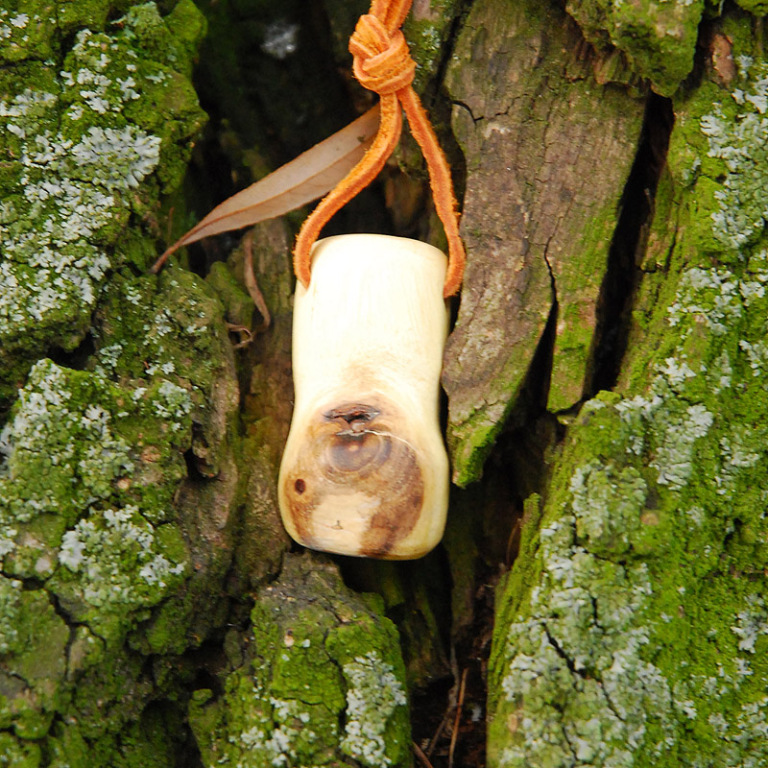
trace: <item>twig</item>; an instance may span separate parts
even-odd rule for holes
[[[450,710],[448,709],[445,713],[434,734],[428,745],[426,753],[430,758],[435,749],[448,720]]]
[[[234,345],[234,349],[240,349],[249,345],[253,339],[253,336],[251,330],[240,324],[235,324],[227,322],[226,324],[227,330],[231,333],[240,335],[240,341]]]
[[[244,279],[246,287],[256,307],[262,316],[263,320],[260,330],[268,328],[271,323],[271,316],[261,291],[256,281],[253,264],[253,230],[250,230],[243,239],[244,259]]]
[[[448,723],[452,709],[452,695],[456,688],[459,676],[458,671],[458,666],[456,660],[455,646],[452,645],[450,651],[450,667],[454,683],[448,695],[448,701],[442,718],[426,750],[426,754],[431,757]]]
[[[422,763],[425,768],[434,768],[428,757],[415,741],[412,741],[412,747],[414,752],[417,757]]]
[[[449,751],[448,764],[448,768],[453,768],[454,753],[458,737],[459,728],[464,698],[466,685],[466,681],[468,670],[468,666],[462,673],[454,722]]]

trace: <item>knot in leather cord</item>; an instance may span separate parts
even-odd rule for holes
[[[294,252],[294,269],[298,279],[306,288],[309,284],[311,272],[311,249],[325,224],[344,205],[371,182],[383,168],[398,142],[402,126],[402,111],[406,116],[413,136],[420,147],[426,161],[435,207],[445,231],[449,254],[444,290],[445,297],[455,294],[461,286],[466,257],[459,233],[459,216],[449,167],[430,122],[429,118],[412,86],[416,66],[400,28],[412,4],[412,0],[372,0],[370,12],[360,17],[348,46],[353,56],[353,72],[360,83],[380,96],[380,124],[376,137],[364,156],[348,174],[319,204],[305,221],[298,235]]]
[[[353,70],[356,78],[364,87],[382,96],[396,93],[412,83],[416,68],[403,33],[398,28],[390,34],[380,19],[370,13],[360,17],[349,43],[349,49],[353,56]]]

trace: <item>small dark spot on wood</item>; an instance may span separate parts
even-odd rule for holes
[[[303,494],[306,489],[306,482],[300,478],[295,481],[294,486],[295,489],[298,494]]]

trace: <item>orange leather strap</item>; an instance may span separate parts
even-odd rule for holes
[[[465,262],[465,251],[459,235],[459,219],[449,166],[425,110],[412,86],[416,65],[411,56],[401,28],[413,0],[373,0],[369,13],[361,16],[350,39],[349,49],[353,56],[353,72],[360,83],[380,96],[380,124],[373,144],[355,167],[318,205],[304,223],[298,235],[294,252],[294,270],[301,283],[308,287],[311,273],[311,249],[322,229],[334,214],[377,176],[399,141],[402,125],[402,110],[406,115],[412,134],[418,143],[426,160],[435,207],[443,225],[448,240],[449,260],[444,289],[445,297],[455,294],[461,285]]]

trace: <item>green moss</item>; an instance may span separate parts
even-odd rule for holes
[[[131,651],[98,640],[87,649],[90,654],[82,660],[86,668],[76,676],[77,685],[72,688],[66,712],[71,716],[64,721],[90,743],[102,742],[105,748],[121,730],[140,720],[147,703],[157,692],[154,681],[147,676],[146,659]],[[62,729],[54,727],[52,734],[61,733]]]
[[[656,92],[667,96],[672,95],[692,69],[699,24],[704,8],[704,0],[686,0],[682,2],[653,2],[649,0],[627,3],[615,3],[608,0],[568,0],[566,9],[574,17],[588,40],[599,47],[615,46],[626,55],[633,69],[644,78],[649,78]]]
[[[32,364],[53,346],[72,351],[82,340],[108,270],[121,262],[112,251],[134,210],[143,215],[156,203],[160,185],[166,192],[179,183],[190,147],[188,141],[203,121],[192,86],[165,64],[155,61],[137,44],[139,23],[103,35],[98,28],[105,20],[108,3],[62,3],[55,15],[48,4],[43,27],[53,29],[50,45],[72,26],[80,26],[85,19],[97,28],[79,30],[70,49],[50,51],[45,63],[26,61],[4,68],[0,80],[0,158],[3,166],[0,217],[4,230],[0,276],[0,401],[8,404]],[[194,35],[188,35],[176,64],[188,72]],[[20,3],[17,12],[34,19],[37,5]],[[64,59],[58,65],[47,59]]]
[[[501,431],[503,424],[503,418],[493,421],[484,413],[478,413],[453,428],[447,437],[453,466],[452,481],[460,487],[464,487],[470,483],[478,480],[482,475],[483,465],[493,446],[496,438]]]
[[[723,546],[723,509],[693,509],[682,488],[670,494],[664,487],[662,471],[648,472],[635,458],[642,430],[628,429],[622,402],[610,405],[596,400],[585,409],[558,464],[543,518],[535,559],[518,562],[502,596],[499,613],[511,620],[497,624],[492,665],[497,701],[490,732],[490,765],[678,765],[703,765],[713,748],[724,758],[728,751],[712,724],[743,722],[747,711],[761,712],[766,704],[758,694],[766,680],[762,661],[755,666],[744,652],[768,630],[759,586],[726,574],[722,559],[732,557]],[[521,599],[519,586],[533,583],[537,586]],[[755,740],[747,754],[763,755]],[[738,732],[728,727],[726,743]],[[752,567],[760,567],[751,550]]]
[[[60,9],[54,0],[25,0],[21,2],[12,0],[0,10],[0,62],[5,64],[30,59],[44,60],[53,55],[56,43],[57,25],[51,22]],[[106,16],[106,7],[103,15]]]
[[[176,482],[185,473],[182,459],[168,449],[189,437],[191,401],[186,390],[166,380],[158,383],[139,398],[134,397],[136,390],[119,389],[97,373],[68,371],[44,360],[35,367],[2,434],[4,459],[0,513],[7,536],[3,554],[5,572],[41,581],[73,620],[84,623],[112,644],[119,644],[129,629],[186,579],[189,556],[177,526],[169,520],[170,507],[154,509],[158,488],[143,499],[141,491],[132,493],[126,478],[141,478],[134,469],[150,461],[161,470],[168,505]],[[10,655],[5,664],[35,693],[11,698],[9,705],[18,734],[33,738],[44,736],[54,711],[65,706],[68,630],[55,612],[49,595],[41,589],[26,591],[9,608],[9,615],[18,615],[14,633],[3,633]],[[86,669],[102,660],[102,647],[81,637],[69,648],[73,668]],[[154,455],[133,438],[139,419],[146,438],[155,428]],[[102,687],[93,694],[111,700]]]
[[[40,747],[38,743],[21,742],[12,735],[8,733],[0,733],[0,765],[4,768],[37,768],[42,765],[42,756]]]
[[[764,16],[768,13],[768,3],[764,0],[736,0],[739,6],[759,17]]]
[[[768,396],[764,382],[768,263],[761,221],[739,219],[741,200],[748,210],[752,195],[731,193],[761,173],[749,165],[744,123],[762,119],[758,108],[745,95],[759,96],[759,81],[751,81],[729,100],[710,83],[676,103],[677,117],[658,206],[620,392],[601,395],[584,406],[556,460],[538,532],[529,534],[529,558],[519,558],[502,590],[491,667],[490,765],[690,766],[763,764],[768,758],[763,732],[767,709],[768,665],[761,653],[768,631],[764,570],[768,561],[768,529],[763,513],[768,454],[764,449]],[[732,228],[723,229],[723,217],[731,217]],[[712,111],[713,93],[723,105]],[[706,193],[714,185],[721,195]]]
[[[342,584],[335,567],[310,555],[288,557],[280,580],[262,591],[252,613],[253,628],[246,663],[226,676],[224,696],[215,700],[207,690],[197,693],[191,706],[190,720],[206,766],[222,760],[235,761],[245,766],[302,765],[338,765],[347,755],[365,767],[409,765],[410,741],[403,666],[394,626]]]
[[[110,384],[100,373],[67,371],[46,360],[36,365],[1,437],[5,458],[0,515],[17,534],[6,546],[5,561],[8,573],[37,578],[49,576],[57,561],[67,564],[73,572],[87,567],[83,555],[86,539],[101,551],[111,537],[116,545],[123,534],[130,534],[126,542],[148,569],[163,552],[155,549],[153,526],[167,521],[175,484],[186,472],[179,450],[188,444],[193,401],[187,389],[162,378],[149,387],[135,386],[123,389]],[[100,578],[94,570],[90,577],[96,583]]]
[[[171,17],[165,19],[161,16],[157,6],[153,1],[132,5],[121,20],[128,37],[135,41],[136,46],[147,54],[150,59],[168,64],[173,67],[179,64],[179,56],[176,50],[177,43],[169,23]],[[194,5],[190,0],[183,0],[182,7],[187,14],[191,11],[198,30],[191,29],[193,36],[201,37],[205,27],[204,17],[199,12],[195,12]],[[189,57],[185,57],[184,66],[189,64]],[[174,14],[178,17],[178,12],[174,8]]]
[[[0,288],[0,399],[8,419],[0,435],[0,693],[1,762],[74,768],[172,766],[184,731],[177,710],[150,703],[178,695],[178,668],[166,659],[198,643],[226,607],[216,591],[231,558],[228,499],[218,496],[216,535],[209,539],[185,518],[193,513],[179,501],[179,484],[187,475],[187,457],[205,477],[218,476],[231,457],[227,441],[237,403],[231,353],[220,302],[199,278],[174,269],[156,278],[145,271],[156,255],[153,237],[160,194],[179,184],[202,114],[187,78],[204,23],[191,0],[181,0],[165,18],[153,3],[60,2],[47,4],[45,41],[23,51],[17,46],[0,73],[0,221],[3,229]],[[0,17],[0,58],[12,48],[17,39],[4,33]],[[32,16],[41,3],[15,2],[13,12]],[[58,357],[82,369],[71,370],[44,357],[55,346]],[[127,16],[107,23],[109,6]],[[88,344],[74,352],[88,331]]]
[[[21,639],[19,633],[19,624],[23,583],[17,580],[0,577],[0,654],[4,655],[20,649]]]
[[[56,615],[47,595],[41,590],[24,590],[21,581],[2,578],[0,582],[0,600],[3,618],[0,624],[0,654],[3,658],[4,671],[0,678],[2,682],[0,698],[0,727],[13,729],[19,738],[40,739],[47,733],[57,707],[61,704],[63,679],[66,668],[65,651],[70,632],[61,618]]]
[[[0,346],[6,402],[23,383],[0,440],[2,467],[0,474],[0,555],[5,573],[16,578],[1,582],[13,628],[0,628],[11,684],[3,686],[2,724],[27,739],[45,738],[55,714],[101,743],[89,743],[85,765],[168,765],[152,739],[137,736],[119,745],[104,729],[132,731],[153,686],[140,680],[143,668],[118,650],[138,623],[147,622],[147,645],[155,654],[183,648],[192,613],[180,609],[177,594],[190,575],[190,556],[172,504],[178,481],[187,475],[183,452],[190,447],[214,466],[227,424],[213,406],[223,367],[231,364],[220,304],[194,277],[169,271],[160,278],[115,276],[100,302],[92,333],[96,350],[85,371],[72,371],[38,357],[50,344],[72,349],[90,326],[107,270],[129,260],[143,270],[154,256],[153,244],[137,231],[127,238],[122,231],[134,211],[145,216],[156,203],[159,187],[178,183],[189,137],[202,122],[192,88],[164,63],[150,59],[140,44],[141,22],[110,27],[111,35],[81,29],[58,65],[24,62],[3,70],[0,140],[4,174],[3,298]],[[193,46],[203,27],[191,3],[179,3],[171,25],[181,36],[174,64],[188,73]],[[200,423],[199,438],[211,444],[198,446],[190,437],[193,417]],[[88,21],[99,23],[95,6],[68,4],[91,15]],[[61,6],[59,24],[81,24]],[[12,584],[32,584],[16,600]],[[71,633],[57,609],[79,624]]]
[[[419,92],[423,91],[430,79],[434,78],[446,54],[446,45],[455,17],[461,9],[461,3],[456,0],[439,0],[414,7],[406,20],[404,27],[404,33],[411,49],[411,54],[418,65],[416,76],[414,82],[416,88]]]
[[[178,67],[180,72],[190,78],[192,73],[192,68],[197,58],[199,46],[207,31],[207,24],[204,17],[193,0],[181,0],[174,5],[172,11],[163,19],[171,35],[173,46],[174,64]]]
[[[117,738],[111,735],[92,739],[85,738],[75,723],[57,725],[48,743],[48,768],[88,768],[95,765],[113,768],[167,768],[176,764],[174,755],[180,740],[179,735],[182,725],[177,712],[170,708],[155,707],[147,710],[139,721],[125,726]]]
[[[106,23],[109,10],[111,6],[117,4],[108,0],[55,0],[56,15],[55,16],[57,24],[63,33],[68,33],[84,26],[94,26],[101,27]]]
[[[213,264],[206,280],[220,298],[227,310],[227,317],[230,323],[251,329],[253,322],[253,317],[255,309],[253,301],[237,280],[231,270],[222,261]]]
[[[174,593],[189,575],[189,555],[178,525],[173,500],[179,480],[187,475],[182,452],[188,449],[200,456],[200,467],[216,474],[225,431],[227,402],[220,413],[214,407],[222,372],[230,363],[221,305],[195,276],[170,269],[159,278],[115,278],[100,309],[96,324],[97,350],[90,363],[93,371],[68,371],[44,360],[36,366],[3,434],[7,473],[1,480],[4,502],[0,510],[16,532],[5,546],[6,570],[19,576],[50,577],[47,583],[74,619],[85,622],[110,642],[120,640],[138,619],[147,619],[146,611]],[[184,643],[183,622],[170,631],[180,607],[167,605],[152,624],[148,642],[155,653]],[[202,428],[194,441],[190,435],[193,417]]]
[[[582,398],[596,323],[595,305],[607,264],[609,247],[618,221],[618,210],[613,199],[602,211],[593,201],[588,220],[579,233],[574,233],[577,240],[573,242],[568,257],[555,259],[554,288],[558,304],[556,336],[552,367],[548,409],[554,412],[570,408]],[[625,108],[620,100],[606,94],[606,101],[610,100],[617,111]]]
[[[50,584],[75,620],[88,622],[95,632],[106,639],[113,641],[124,636],[128,628],[144,615],[139,610],[156,604],[170,592],[175,591],[187,575],[189,557],[178,530],[167,525],[155,528],[141,516],[138,509],[127,506],[119,510],[108,509],[99,514],[93,513],[65,534],[59,556],[63,566]]]
[[[451,590],[445,578],[445,562],[437,552],[421,559],[407,563],[362,559],[355,559],[345,563],[344,576],[359,590],[365,590],[364,597],[377,600],[370,609],[399,617],[398,626],[406,669],[409,690],[423,688],[446,673],[448,652],[445,646],[445,634],[452,617],[458,623],[461,608],[451,615],[450,606],[452,599],[459,603],[462,598],[457,596],[460,589]],[[454,587],[463,576],[466,581],[461,586],[474,592],[472,565],[477,555],[476,549],[467,546],[467,528],[459,529],[447,527],[443,544],[451,553],[451,572]],[[449,542],[452,533],[455,540]]]

